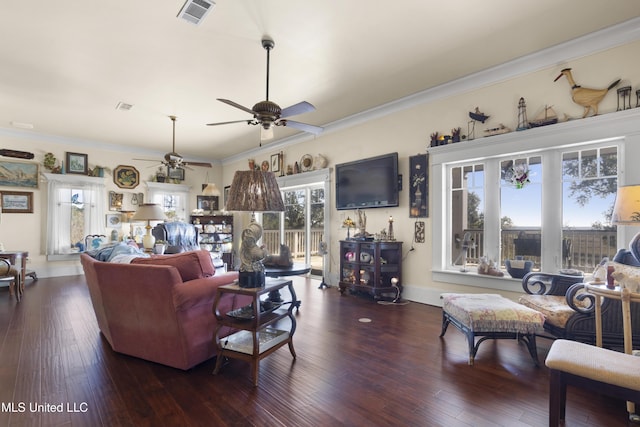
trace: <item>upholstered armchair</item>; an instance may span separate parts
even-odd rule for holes
[[[167,222],[156,225],[152,230],[153,236],[158,240],[162,240],[166,242],[167,246],[165,249],[165,254],[170,254],[181,253],[187,251],[200,249],[198,241],[198,231],[193,224],[181,222]]]
[[[526,275],[522,280],[522,285],[526,294],[519,298],[519,303],[543,313],[545,317],[544,330],[554,338],[559,338],[592,344],[596,343],[595,330],[595,297],[584,290],[583,276],[576,276],[533,272]],[[624,342],[621,301],[612,299],[603,299],[602,307],[603,346],[616,349],[623,348]],[[631,307],[632,328],[634,332],[633,341],[640,345],[640,304],[632,302]]]

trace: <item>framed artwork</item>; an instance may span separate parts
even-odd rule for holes
[[[72,174],[77,174],[88,175],[88,154],[66,152],[66,159],[67,167],[66,172]]]
[[[185,179],[185,169],[180,167],[174,168],[168,166],[168,169],[167,174],[168,178],[173,179],[181,180],[181,181]]]
[[[280,154],[279,153],[271,155],[270,159],[271,163],[271,171],[275,173],[280,171]]]
[[[135,167],[126,165],[119,165],[114,169],[113,174],[114,183],[120,188],[132,189],[138,186],[140,182],[140,175],[138,171]]]
[[[425,241],[425,225],[424,221],[416,221],[415,223],[414,236],[414,241],[417,243],[424,243]]]
[[[205,211],[214,211],[219,209],[219,196],[207,196],[197,195],[197,209],[201,209]]]
[[[38,163],[15,162],[0,160],[0,186],[26,187],[31,188],[38,188]]]
[[[410,217],[415,218],[424,217],[428,217],[428,154],[423,154],[409,157],[410,163],[409,179],[410,185]]]
[[[230,190],[230,186],[226,186],[225,188],[224,186],[223,192],[224,198],[223,203],[224,201],[224,207],[226,207],[226,203],[228,199]]]
[[[122,209],[123,201],[124,196],[123,193],[117,193],[113,191],[109,191],[109,210],[115,211],[119,211]]]
[[[111,228],[120,227],[121,225],[121,214],[106,214],[106,227]]]
[[[1,197],[2,213],[33,213],[33,192],[22,192],[2,191],[0,193]]]

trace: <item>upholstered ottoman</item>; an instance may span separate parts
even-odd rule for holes
[[[443,300],[443,319],[441,337],[445,334],[450,322],[467,336],[469,351],[469,365],[472,365],[480,343],[488,339],[516,339],[525,343],[535,364],[539,366],[535,337],[536,332],[541,332],[545,318],[541,313],[505,298],[498,294],[469,294],[445,293],[440,296]],[[476,337],[480,337],[479,341],[475,342]]]

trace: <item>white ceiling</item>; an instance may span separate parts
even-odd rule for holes
[[[318,109],[291,119],[322,126],[374,107],[639,16],[639,0],[538,0],[534,1],[488,0],[481,2],[466,0],[397,0],[385,3],[366,0],[218,0],[214,9],[198,27],[176,17],[184,0],[110,0],[105,2],[73,0],[32,0],[28,1],[3,1],[0,7],[0,128],[11,128],[13,123],[32,123],[34,132],[77,141],[86,141],[165,153],[171,149],[171,115],[176,115],[176,151],[190,159],[223,159],[259,146],[259,128],[241,123],[209,128],[206,123],[251,118],[248,114],[215,100],[224,97],[249,107],[265,98],[266,53],[259,41],[267,34],[276,44],[271,54],[270,99],[284,108],[305,99]],[[276,140],[298,133],[292,129],[276,128]],[[129,112],[115,110],[120,101],[135,105]]]

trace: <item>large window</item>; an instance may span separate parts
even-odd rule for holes
[[[55,175],[47,174],[48,184],[47,242],[46,254],[52,258],[78,251],[83,243],[85,236],[91,234],[104,234],[105,230],[106,194],[103,179],[64,175]]]
[[[450,225],[448,235],[452,250],[450,268],[455,269],[462,264],[465,271],[468,265],[477,264],[482,256],[504,267],[504,260],[519,257],[534,261],[534,269],[552,271],[557,270],[556,266],[547,266],[542,252],[555,255],[563,268],[574,268],[589,272],[605,257],[613,257],[617,249],[615,226],[610,223],[617,185],[617,146],[609,144],[593,144],[583,148],[569,150],[553,149],[534,155],[517,154],[507,157],[492,158],[461,165],[455,164],[448,166],[450,185]],[[547,230],[553,234],[559,227],[562,233],[560,240],[547,235]],[[562,203],[554,203],[553,199],[557,193],[562,193]],[[497,181],[488,177],[499,177],[499,185],[489,185]],[[558,166],[543,168],[548,164]],[[547,216],[543,218],[543,206]]]

